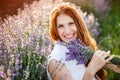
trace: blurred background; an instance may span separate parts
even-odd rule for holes
[[[0,1],[0,15],[1,17],[5,17],[6,15],[13,15],[17,13],[17,10],[19,8],[23,9],[23,5],[25,2],[26,4],[31,4],[32,2],[36,0],[9,0],[9,1],[8,0],[2,0]],[[36,1],[37,1],[37,0]]]
[[[46,75],[46,65],[45,60],[46,62],[46,57],[50,52],[52,48],[52,41],[50,40],[48,28],[49,24],[49,15],[51,10],[57,5],[63,2],[69,2],[72,4],[76,4],[73,6],[76,6],[78,10],[84,19],[88,27],[91,34],[96,40],[100,49],[105,50],[110,50],[112,54],[116,55],[120,55],[120,0],[8,0],[1,0],[0,3],[0,80],[47,80]],[[120,80],[120,74],[114,72],[110,70],[106,69],[108,75],[106,79],[107,80]]]

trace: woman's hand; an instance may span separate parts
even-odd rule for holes
[[[103,69],[103,66],[111,60],[114,56],[110,56],[110,51],[107,52],[99,50],[95,52],[93,56],[86,69],[85,73],[83,77],[83,80],[93,80],[94,78],[94,76],[98,70],[99,71],[102,67]]]
[[[89,64],[88,65],[87,70],[93,75],[95,75],[97,71],[98,71],[107,63],[114,57],[112,56],[110,56],[110,51],[104,52],[106,51],[103,51],[99,50],[95,52]]]

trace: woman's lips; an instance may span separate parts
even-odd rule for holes
[[[75,34],[71,34],[64,37],[67,39],[72,39],[74,35]]]

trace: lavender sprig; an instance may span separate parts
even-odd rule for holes
[[[75,40],[71,40],[71,41],[67,43],[60,41],[58,41],[58,45],[59,44],[66,46],[69,51],[69,52],[66,53],[66,61],[75,60],[77,61],[77,65],[80,64],[85,64],[90,60],[91,60],[92,57],[95,51],[88,46],[78,39],[73,39]],[[120,56],[116,55],[118,56],[114,56],[114,58],[109,62],[118,66],[120,66]]]
[[[81,41],[77,39],[75,40],[73,40],[67,43],[66,43],[59,41],[58,40],[58,44],[60,44],[66,46],[69,51],[69,52],[66,53],[66,61],[72,60],[76,60],[77,61],[77,65],[80,64],[84,64],[88,62],[92,57],[94,52],[91,48],[87,46]]]

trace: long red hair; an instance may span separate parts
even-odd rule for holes
[[[84,43],[92,48],[92,49],[97,50],[98,48],[96,44],[96,42],[91,36],[89,32],[83,19],[78,13],[76,9],[72,6],[67,4],[62,4],[56,7],[55,8],[52,12],[50,16],[50,22],[49,27],[50,31],[50,35],[53,41],[61,40],[60,39],[59,35],[58,37],[57,25],[57,21],[56,23],[57,17],[58,16],[61,14],[65,14],[69,16],[73,19],[78,30],[77,31],[78,35],[78,39],[79,39],[84,42]],[[104,69],[103,71],[102,69],[98,71],[97,74],[98,75],[100,79],[105,80],[105,74]]]

